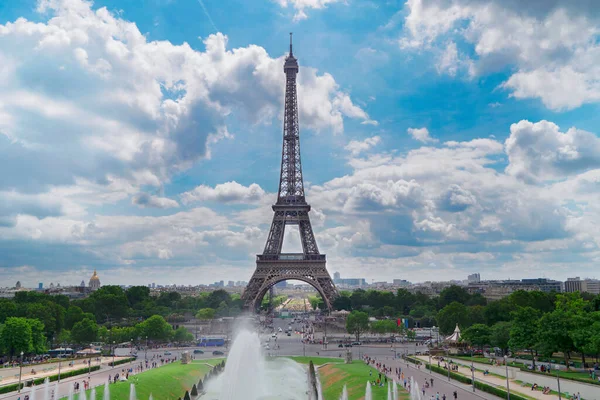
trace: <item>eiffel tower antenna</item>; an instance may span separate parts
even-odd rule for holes
[[[274,214],[267,240],[262,254],[256,256],[257,267],[242,297],[246,308],[256,310],[269,289],[278,282],[286,280],[300,280],[313,286],[322,297],[327,308],[331,310],[332,300],[339,295],[326,268],[326,255],[319,252],[310,221],[309,214],[311,207],[306,201],[304,188],[301,162],[296,79],[299,69],[298,63],[292,52],[292,33],[290,33],[290,51],[285,60],[284,67],[286,82],[281,169],[277,201],[272,207]],[[298,225],[302,244],[302,253],[281,253],[285,229],[290,225]]]

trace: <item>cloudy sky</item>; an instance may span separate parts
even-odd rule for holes
[[[414,281],[460,279],[479,271],[483,278],[597,277],[600,260],[600,6],[593,0],[103,0],[25,0],[0,2],[0,286],[14,285],[17,278],[29,287],[41,282],[79,283],[97,269],[103,283],[137,284],[156,283],[196,284],[224,280],[248,280],[254,268],[254,255],[262,252],[276,195],[280,159],[284,78],[282,67],[290,31],[294,31],[294,53],[299,58],[299,101],[304,178],[319,249],[328,255],[328,268],[345,276],[388,281],[398,277]],[[298,236],[291,233],[283,246],[291,252],[299,248]]]

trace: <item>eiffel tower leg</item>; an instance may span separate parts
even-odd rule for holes
[[[309,216],[307,211],[300,211],[298,214],[298,222],[302,245],[304,254],[319,254],[319,252],[311,225]]]
[[[280,254],[283,242],[284,235],[285,229],[285,211],[276,211],[274,215],[271,227],[269,233],[263,254]]]

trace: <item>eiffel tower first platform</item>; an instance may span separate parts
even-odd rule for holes
[[[296,77],[299,70],[298,63],[292,52],[292,42],[290,33],[290,50],[284,65],[286,80],[282,157],[280,179],[277,202],[272,206],[274,216],[263,254],[257,255],[255,271],[242,296],[246,308],[254,311],[259,307],[263,297],[272,286],[281,281],[288,280],[300,280],[313,286],[321,295],[327,308],[331,310],[332,301],[339,294],[326,268],[326,255],[319,252],[309,217],[310,207],[305,198],[300,153]],[[281,253],[285,229],[289,225],[297,225],[299,228],[303,252],[295,254]]]

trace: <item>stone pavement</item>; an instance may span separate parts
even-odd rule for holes
[[[419,386],[419,390],[421,390],[425,381],[429,382],[433,377],[433,385],[425,389],[425,394],[423,399],[427,400],[439,393],[440,399],[444,393],[446,396],[446,400],[453,400],[453,392],[457,391],[457,400],[499,400],[496,396],[477,390],[474,393],[471,385],[466,385],[460,382],[453,380],[448,381],[447,376],[442,375],[426,370],[422,365],[420,369],[412,363],[408,363],[401,359],[390,357],[379,357],[375,356],[371,358],[383,364],[388,367],[392,368],[392,374],[388,374],[388,379],[394,379],[393,372],[396,368],[400,368],[408,382],[412,376]]]

